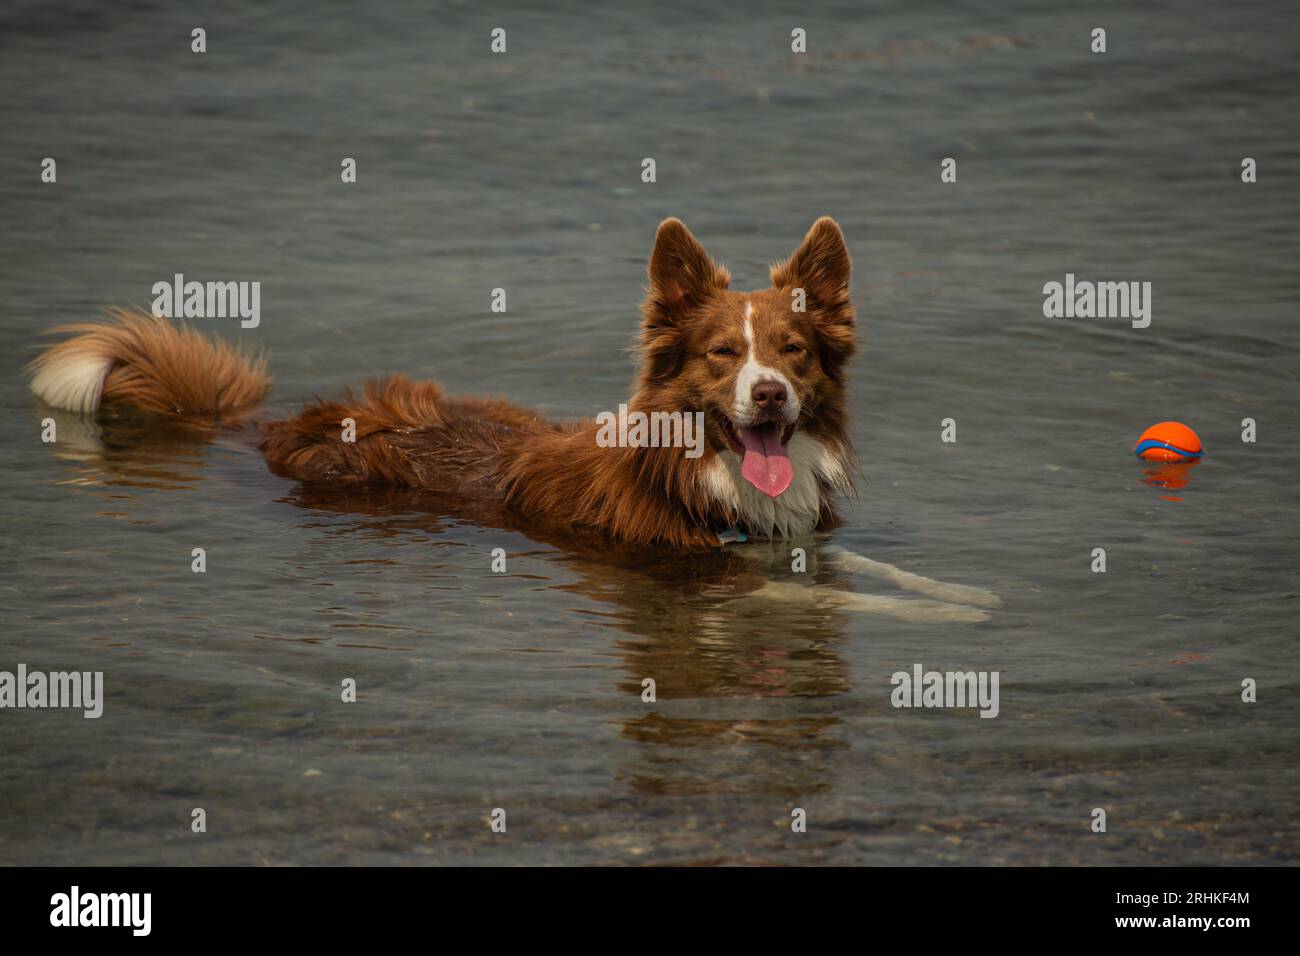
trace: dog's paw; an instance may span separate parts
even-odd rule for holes
[[[811,603],[823,607],[834,607],[856,612],[887,615],[901,620],[922,623],[977,623],[989,620],[990,614],[978,608],[959,604],[947,604],[937,601],[868,594],[783,581],[768,581],[759,590],[746,595],[749,600]]]
[[[979,587],[938,582],[932,582],[928,586],[916,588],[917,593],[921,593],[938,601],[969,605],[984,608],[995,609],[1001,607],[1002,602],[996,594]]]
[[[838,546],[833,545],[825,549],[825,554],[834,566],[852,573],[864,574],[884,580],[900,588],[932,598],[937,601],[971,605],[984,608],[999,608],[1002,603],[999,597],[992,592],[979,587],[941,582],[910,572],[886,563],[873,560]]]
[[[841,591],[826,591],[837,596],[830,600],[837,606],[869,613],[886,614],[901,620],[918,623],[979,623],[990,619],[990,614],[985,610],[961,604],[949,604],[938,601],[901,599]]]

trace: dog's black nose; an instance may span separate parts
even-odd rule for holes
[[[755,405],[764,410],[775,410],[783,406],[787,398],[786,389],[781,383],[770,382],[760,382],[754,385],[751,392],[751,398]]]

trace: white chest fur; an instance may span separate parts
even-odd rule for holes
[[[736,512],[742,525],[752,534],[773,537],[792,537],[808,533],[817,525],[822,508],[825,488],[847,490],[849,485],[843,462],[819,440],[799,431],[792,438],[787,449],[794,476],[789,488],[777,498],[768,497],[741,476],[741,458],[730,450],[714,456],[705,474],[707,491],[711,498]]]

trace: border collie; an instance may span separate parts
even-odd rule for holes
[[[267,420],[256,413],[271,384],[263,360],[147,313],[114,309],[107,324],[74,324],[54,330],[71,336],[45,350],[29,367],[33,392],[52,406],[90,414],[106,403],[122,403],[208,431],[252,425],[269,468],[279,475],[331,486],[382,483],[492,500],[524,522],[598,536],[622,548],[710,549],[749,538],[789,539],[834,527],[833,497],[851,490],[856,465],[847,430],[846,365],[857,344],[849,291],[851,263],[840,227],[830,217],[817,219],[790,258],[770,268],[771,287],[753,292],[731,291],[729,271],[715,262],[682,222],[672,217],[659,226],[649,264],[639,343],[640,371],[626,407],[632,412],[690,415],[703,424],[701,448],[603,440],[598,421],[556,423],[501,399],[445,396],[438,385],[397,375],[370,382],[359,392],[308,404],[294,417]],[[842,563],[944,601],[988,607],[999,603],[990,592],[958,585],[944,585],[836,548]]]

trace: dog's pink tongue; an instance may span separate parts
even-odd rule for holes
[[[739,427],[738,431],[745,448],[742,470],[743,477],[762,492],[774,498],[783,493],[793,481],[793,470],[785,447],[780,440],[780,426],[774,422],[755,427]]]

